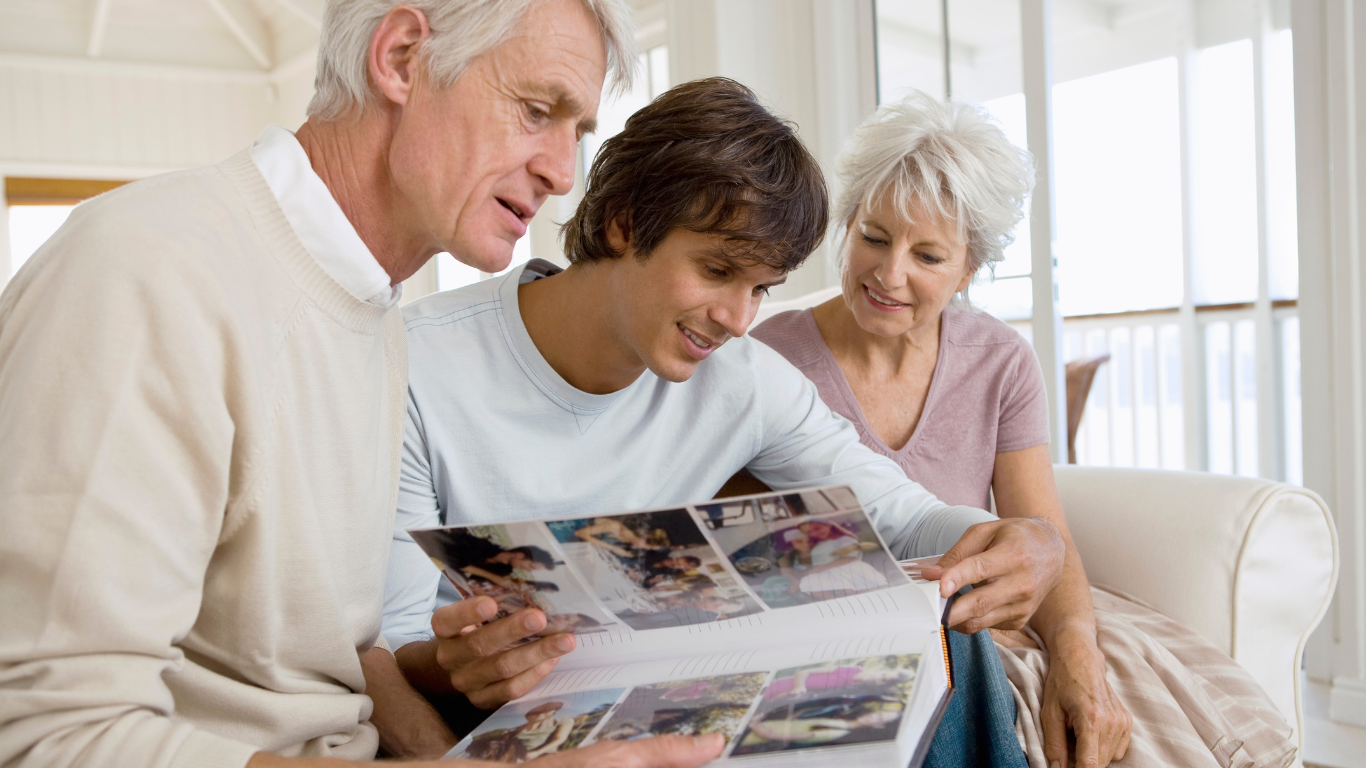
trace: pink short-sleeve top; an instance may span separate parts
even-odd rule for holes
[[[780,313],[751,331],[751,335],[779,352],[815,384],[824,402],[855,425],[864,444],[896,461],[908,475],[948,504],[990,509],[990,491],[996,454],[1049,443],[1048,410],[1041,370],[1030,344],[1011,327],[989,315],[951,307],[942,313],[938,358],[921,417],[909,441],[899,450],[890,449],[872,430],[833,354],[821,336],[810,309]]]

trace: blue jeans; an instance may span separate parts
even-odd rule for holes
[[[1027,762],[1015,733],[1016,710],[1012,692],[989,632],[983,631],[969,636],[951,630],[948,634],[955,679],[955,690],[936,732],[924,763],[925,768],[947,768],[986,767],[1027,768]]]

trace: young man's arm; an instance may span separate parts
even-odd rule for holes
[[[746,468],[758,479],[776,490],[815,485],[850,485],[895,556],[908,559],[945,553],[941,568],[929,569],[925,576],[941,580],[941,594],[947,597],[964,586],[990,581],[954,603],[949,625],[968,633],[994,626],[1020,629],[1061,577],[1064,550],[1061,536],[1054,525],[1039,519],[999,519],[982,509],[947,505],[907,477],[897,463],[861,444],[855,426],[826,407],[812,382],[777,353],[762,343],[753,343],[756,387],[761,413],[764,446]]]
[[[400,477],[400,487],[385,592],[383,632],[405,677],[416,690],[429,698],[461,694],[478,708],[492,710],[527,691],[553,668],[556,659],[576,647],[573,635],[559,634],[522,645],[517,643],[545,629],[547,619],[542,611],[530,607],[490,623],[498,611],[495,602],[487,597],[461,601],[435,610],[440,573],[406,530],[440,526],[441,512],[432,474],[421,416],[410,394]]]

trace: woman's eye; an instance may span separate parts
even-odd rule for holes
[[[863,233],[862,237],[865,242],[866,243],[873,246],[881,246],[886,244],[886,241]]]

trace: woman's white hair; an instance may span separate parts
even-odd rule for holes
[[[306,110],[309,117],[325,120],[341,119],[360,111],[375,98],[368,73],[369,44],[377,25],[392,8],[403,3],[424,13],[432,33],[421,49],[426,72],[438,87],[450,87],[474,59],[510,38],[525,13],[548,0],[327,0],[320,35],[314,95]],[[625,0],[578,0],[596,20],[606,49],[610,94],[628,90],[635,75],[637,58],[632,13]]]
[[[967,243],[968,268],[974,272],[986,266],[990,273],[1014,239],[1013,230],[1024,215],[1023,206],[1034,185],[1034,168],[1030,153],[1011,144],[1001,129],[983,108],[967,103],[941,101],[916,90],[900,101],[883,106],[856,130],[837,163],[843,188],[838,201],[836,224],[847,233],[861,206],[871,207],[888,194],[899,215],[910,222],[918,209],[933,211],[957,224],[959,239]],[[955,301],[969,307],[966,288]]]

